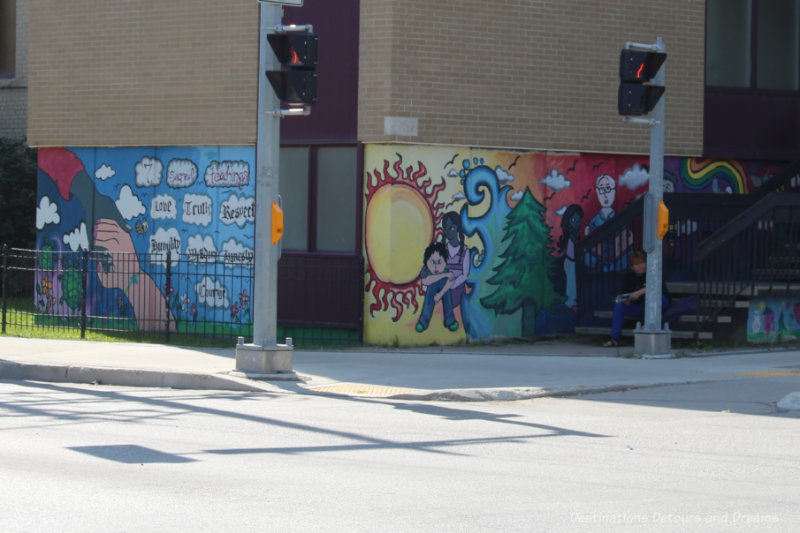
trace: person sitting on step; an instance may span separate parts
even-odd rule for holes
[[[623,323],[626,317],[643,317],[645,312],[645,306],[647,259],[645,252],[641,251],[635,251],[628,255],[628,270],[623,278],[621,288],[621,294],[614,306],[610,339],[604,343],[603,347],[614,347],[619,345]],[[666,284],[662,284],[662,311],[670,307],[670,298]]]

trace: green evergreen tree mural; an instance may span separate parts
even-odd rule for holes
[[[551,309],[565,301],[565,297],[556,293],[550,280],[550,274],[554,266],[554,259],[550,250],[552,242],[549,230],[544,221],[545,209],[526,188],[521,199],[506,218],[503,241],[508,243],[503,253],[498,256],[503,261],[493,268],[494,275],[486,282],[499,287],[491,294],[479,300],[482,305],[493,310],[498,314],[510,314],[522,309],[522,335],[527,336],[535,336],[536,317],[539,309]]]

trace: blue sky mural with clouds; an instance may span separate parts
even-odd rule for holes
[[[253,149],[246,147],[142,147],[138,148],[46,148],[40,150],[37,204],[37,248],[61,251],[104,250],[135,253],[146,260],[154,280],[166,267],[167,250],[175,262],[178,257],[192,265],[202,265],[219,257],[226,268],[221,271],[211,269],[193,279],[179,280],[173,313],[190,315],[189,306],[193,306],[194,319],[214,320],[222,313],[236,313],[243,288],[231,286],[230,268],[243,268],[251,274],[254,260],[255,182]],[[58,279],[50,279],[45,285],[52,285],[51,313],[68,312]],[[109,223],[118,236],[99,243],[98,223],[101,219]],[[115,301],[103,297],[97,301]]]

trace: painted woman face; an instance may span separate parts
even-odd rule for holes
[[[456,224],[448,218],[445,218],[443,222],[443,227],[445,238],[450,242],[458,240],[458,228]]]
[[[579,213],[575,212],[570,217],[568,222],[569,226],[569,231],[571,235],[579,235],[579,232],[582,221],[582,217]]]

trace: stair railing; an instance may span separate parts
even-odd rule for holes
[[[697,331],[707,324],[716,320],[721,312],[735,307],[736,301],[744,296],[754,296],[758,294],[783,294],[800,289],[800,192],[771,192],[733,218],[713,234],[702,241],[697,248],[697,291],[699,299]]]
[[[732,304],[747,287],[726,281],[740,276],[734,269],[749,268],[734,255],[715,261],[710,257],[726,253],[719,251],[725,242],[732,242],[730,235],[739,231],[733,228],[760,216],[744,214],[760,200],[776,194],[780,196],[800,187],[800,158],[788,165],[750,195],[695,193],[664,193],[664,201],[670,211],[670,229],[663,241],[663,279],[668,282],[697,283],[697,293],[702,302],[697,319],[697,332]],[[578,293],[577,326],[591,326],[597,323],[595,311],[610,309],[623,272],[627,266],[626,253],[642,247],[642,233],[643,202],[639,198],[604,224],[576,244],[576,273]],[[784,272],[800,270],[800,264],[794,255],[772,254],[771,258],[764,258],[764,268],[771,260],[773,279],[767,283],[768,290],[777,290],[780,281],[782,290],[795,287],[790,281],[775,276],[778,267]],[[800,220],[800,216],[792,212],[776,213],[762,223],[760,227],[769,227]],[[796,245],[796,232],[787,228],[773,235],[785,241],[785,251]],[[769,241],[764,239],[765,230],[760,230],[750,236],[765,247]],[[748,244],[736,243],[728,249],[733,253]],[[748,253],[761,253],[751,244]],[[749,277],[750,288],[756,282]],[[700,258],[701,243],[704,256]]]
[[[595,320],[595,311],[613,308],[613,297],[618,292],[623,272],[627,267],[627,253],[642,248],[642,232],[643,202],[640,198],[619,214],[579,242],[576,248],[577,263],[576,267],[579,295],[577,323],[580,327],[598,325],[602,321]],[[698,244],[732,218],[750,205],[751,199],[744,195],[725,195],[702,193],[664,193],[664,201],[670,211],[670,229],[662,241],[662,276],[667,283],[676,282],[696,283],[697,275],[695,256]],[[628,242],[624,248],[618,244]]]

